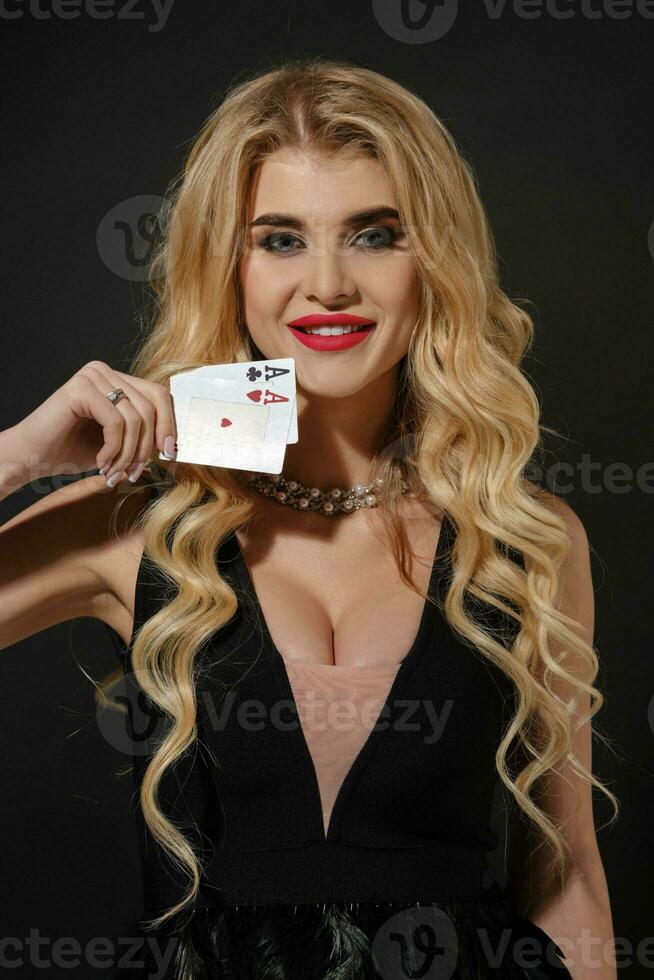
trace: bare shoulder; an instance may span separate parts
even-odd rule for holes
[[[534,493],[558,516],[564,519],[570,544],[568,551],[559,570],[559,589],[556,602],[557,607],[584,627],[584,636],[591,644],[593,639],[595,608],[594,588],[591,565],[589,540],[582,520],[569,504],[545,490],[531,484]]]
[[[588,548],[588,542],[585,527],[579,516],[567,502],[548,491],[525,479],[524,484],[527,491],[543,503],[556,515],[565,521],[567,532],[571,541],[572,548]]]

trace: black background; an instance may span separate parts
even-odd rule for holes
[[[123,371],[134,347],[141,283],[109,268],[95,237],[109,211],[136,195],[161,195],[179,170],[194,136],[228,84],[287,56],[329,55],[380,71],[413,89],[441,116],[474,166],[495,233],[507,292],[532,301],[538,339],[525,367],[542,401],[544,422],[563,435],[547,438],[547,473],[539,480],[563,496],[583,520],[591,544],[596,595],[596,645],[602,662],[598,683],[608,700],[596,722],[614,750],[595,744],[595,769],[619,796],[623,811],[615,829],[598,833],[612,899],[616,935],[635,946],[653,933],[651,834],[653,699],[651,526],[653,482],[651,377],[654,250],[653,58],[654,22],[633,6],[559,0],[559,9],[573,12],[568,19],[531,5],[528,19],[507,3],[495,17],[481,1],[463,3],[450,30],[428,43],[409,43],[381,27],[377,4],[284,2],[224,4],[176,0],[162,30],[146,0],[129,9],[119,1],[101,21],[80,5],[77,18],[44,17],[50,6],[15,2],[3,7],[3,284],[2,429],[19,422],[89,359],[98,358]],[[4,651],[1,664],[3,883],[2,935],[89,938],[125,936],[140,911],[140,877],[129,779],[114,775],[125,759],[102,735],[96,720],[92,685],[76,661],[98,678],[118,663],[108,632],[98,620],[63,623]],[[32,502],[48,483],[26,487],[1,503],[3,521]],[[48,976],[109,975],[83,963],[76,969],[51,968]],[[641,949],[641,963],[621,970],[619,976],[651,976]],[[598,827],[611,815],[602,795],[596,793]],[[590,485],[579,468],[584,458],[594,465]],[[556,463],[569,463],[570,471],[556,482]],[[28,964],[14,976],[44,975]]]

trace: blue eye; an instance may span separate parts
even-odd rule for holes
[[[376,250],[380,250],[392,246],[403,234],[402,230],[397,230],[389,226],[381,226],[369,229],[361,233],[361,236],[372,235],[383,233],[383,240],[368,247]]]
[[[266,236],[259,241],[260,247],[267,251],[277,254],[289,254],[293,251],[298,251],[291,249],[279,249],[274,246],[282,239],[299,241],[295,236],[288,232],[277,232]]]
[[[397,240],[404,236],[404,231],[387,226],[379,226],[361,232],[357,238],[361,238],[365,236],[382,234],[382,240],[368,245],[356,245],[356,247],[374,251],[379,251],[393,246]],[[300,248],[283,248],[276,247],[283,241],[301,243],[301,239],[289,232],[282,231],[269,234],[261,239],[257,244],[264,250],[277,255],[289,255],[301,250]]]

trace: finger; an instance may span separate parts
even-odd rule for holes
[[[74,384],[75,402],[74,411],[82,418],[87,418],[96,422],[100,425],[103,431],[103,445],[96,457],[97,464],[99,468],[109,464],[120,451],[123,443],[123,435],[126,423],[125,417],[106,397],[99,389],[97,384],[89,375],[79,372],[72,380]]]
[[[116,370],[115,375],[121,380],[121,386],[127,391],[124,384],[129,384],[132,388],[137,390],[155,406],[155,419],[154,423],[155,433],[154,442],[161,453],[165,452],[164,441],[167,436],[172,436],[174,443],[177,443],[177,428],[172,397],[168,386],[145,380]]]
[[[141,424],[131,463],[126,464],[128,468],[139,463],[145,463],[154,455],[155,445],[156,407],[147,395],[143,394],[140,390],[131,383],[131,378],[128,374],[129,381],[123,377],[109,378],[115,388],[120,387],[125,393],[129,402],[141,417]],[[121,399],[116,406],[119,410],[127,399]]]
[[[112,370],[104,371],[92,365],[86,365],[83,371],[85,375],[95,387],[99,396],[104,398],[107,403],[122,421],[122,430],[118,430],[118,423],[115,418],[111,446],[107,452],[102,454],[103,463],[98,465],[108,467],[104,474],[107,479],[122,470],[123,471],[134,462],[135,452],[139,442],[143,419],[136,407],[129,400],[129,395],[113,404],[107,397],[108,392],[123,385],[112,378]]]

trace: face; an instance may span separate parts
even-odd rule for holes
[[[407,352],[418,313],[418,276],[399,218],[388,213],[397,209],[391,186],[378,161],[364,155],[312,153],[282,150],[264,160],[252,184],[248,218],[248,235],[239,268],[247,328],[264,359],[294,357],[298,388],[328,397],[344,397],[355,393],[387,373],[397,371],[398,363]],[[374,323],[374,328],[338,337],[313,339],[287,324],[312,314],[349,314]],[[367,210],[371,214],[352,217]]]

